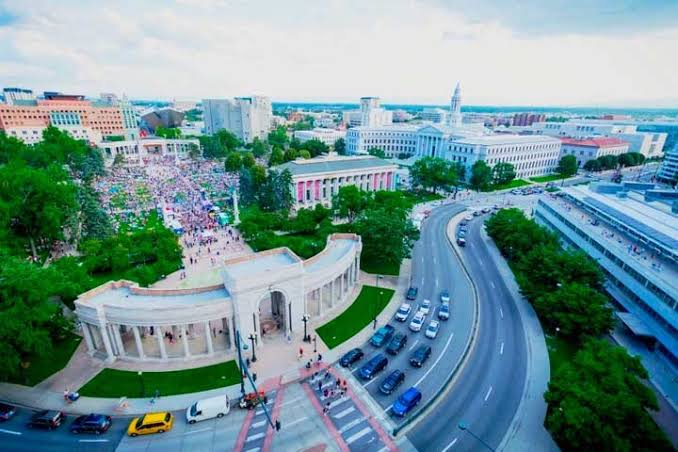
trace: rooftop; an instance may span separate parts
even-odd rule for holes
[[[356,244],[356,239],[340,238],[334,238],[328,242],[328,246],[323,251],[312,258],[304,262],[304,267],[307,272],[313,272],[327,268],[333,264],[351,251],[352,247]]]
[[[475,145],[508,145],[528,143],[559,143],[558,139],[553,137],[541,135],[523,135],[501,134],[496,135],[490,135],[466,137],[453,140],[455,143]]]
[[[206,304],[219,303],[231,296],[223,286],[207,290],[193,289],[164,290],[158,289],[147,289],[135,287],[120,282],[118,283],[107,283],[108,287],[100,287],[81,295],[77,301],[89,306],[103,305],[117,307],[140,309],[173,308],[181,308]]]
[[[376,157],[368,156],[331,156],[323,156],[305,160],[294,160],[281,165],[276,166],[275,169],[280,171],[287,170],[294,176],[329,172],[348,171],[362,169],[376,168],[395,167],[394,163]]]
[[[300,263],[301,259],[286,248],[278,248],[267,251],[228,260],[224,264],[224,269],[233,279],[257,277],[256,275],[273,271],[278,271],[292,265]]]
[[[562,144],[567,145],[587,147],[603,148],[606,147],[615,147],[629,143],[618,138],[610,137],[594,137],[592,138],[582,139],[564,138],[560,138]]]

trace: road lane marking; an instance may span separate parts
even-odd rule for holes
[[[449,444],[440,452],[446,452],[457,442],[458,438],[455,437],[450,444]]]
[[[245,442],[247,442],[259,439],[264,437],[266,433],[262,432],[247,437]]]
[[[410,351],[416,346],[419,341],[419,339],[417,339],[408,350],[409,351]]]
[[[361,430],[350,437],[346,440],[347,445],[352,443],[356,441],[362,437],[366,435],[372,431],[370,427],[366,427]]]
[[[255,422],[257,423],[252,423],[250,428],[255,428],[255,429],[259,427],[264,426],[267,422],[267,420],[262,420],[264,421]],[[192,432],[187,432],[190,433]]]
[[[504,316],[502,308],[500,308],[500,312],[501,318],[504,318]]]
[[[244,452],[259,452],[261,449],[258,447],[254,447],[256,448],[249,449],[246,451]]]
[[[485,396],[484,400],[487,401],[492,392],[493,389],[492,386],[490,386]]]
[[[351,406],[347,408],[333,416],[336,419],[340,419],[353,412],[356,410],[355,407]]]
[[[504,347],[504,342],[501,343],[500,351],[500,355],[503,355]]]
[[[330,402],[329,409],[331,409],[351,399],[346,396],[344,396],[339,399]]]
[[[372,379],[362,386],[365,387],[366,387],[376,381],[376,378],[372,378]]]
[[[109,442],[109,440],[107,439],[80,439],[79,442],[84,443],[98,443]]]
[[[286,427],[291,427],[289,426],[295,425],[308,419],[309,418],[305,416],[296,420],[286,424]]]
[[[437,289],[439,285],[439,281],[437,277],[435,280],[435,284],[436,288]]]
[[[355,419],[342,427],[339,431],[340,434],[342,434],[361,423],[366,420],[363,416],[359,418]]]
[[[384,409],[384,413],[386,413],[392,408],[393,404],[392,404],[388,406]]]
[[[0,433],[1,432],[14,435],[22,435],[22,432],[13,431],[4,429],[0,429]]]
[[[491,287],[494,289],[496,288],[494,283],[492,282],[490,282]]]
[[[435,312],[437,308],[435,307],[434,306],[431,316],[434,317],[435,317]]]
[[[300,397],[302,396],[295,398],[287,401],[284,403],[279,406],[282,407],[286,406],[295,402],[303,399],[305,397]]]
[[[422,281],[421,285],[424,286],[424,277],[422,277]]]
[[[204,428],[196,430],[187,431],[183,434],[185,435],[202,432],[212,430],[212,428],[208,427],[206,428]],[[266,421],[265,421],[261,424],[263,425]]]
[[[454,333],[452,333],[446,344],[444,348],[436,360],[433,364],[427,371],[413,386],[416,387],[422,382],[435,367],[439,362],[445,353],[451,342],[454,336]]]

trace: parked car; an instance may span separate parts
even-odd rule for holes
[[[415,332],[419,332],[421,329],[423,325],[425,319],[425,315],[422,311],[418,311],[414,316],[412,320],[409,325],[409,329]]]
[[[186,416],[188,424],[193,424],[199,421],[215,418],[221,418],[230,412],[230,401],[227,395],[220,395],[217,396],[197,401],[186,410]]]
[[[459,231],[457,235],[459,239],[460,238],[465,238],[466,234],[464,231]]]
[[[459,230],[463,232],[467,232],[468,230],[468,226],[464,224],[465,225],[460,225]]]
[[[392,337],[396,329],[392,326],[387,324],[378,329],[371,338],[370,341],[371,344],[376,347],[380,347],[388,343]]]
[[[148,413],[133,419],[129,424],[127,432],[129,436],[135,437],[141,435],[156,433],[163,433],[172,429],[174,420],[174,416],[169,412],[159,412],[155,413]]]
[[[386,348],[386,352],[390,354],[395,355],[404,347],[407,342],[407,335],[403,333],[396,333],[389,343]]]
[[[491,208],[489,207],[485,207],[482,209],[482,213],[489,213],[491,210]]]
[[[107,432],[112,424],[112,420],[111,416],[100,414],[90,414],[77,417],[71,425],[70,427],[70,431],[77,434],[82,433],[90,433],[99,434]]]
[[[392,413],[397,416],[403,417],[413,410],[416,406],[421,400],[422,396],[420,391],[413,387],[411,387],[402,394],[396,401],[393,405],[392,409]]]
[[[65,417],[64,413],[54,410],[44,410],[34,414],[31,418],[28,424],[28,427],[33,428],[42,428],[51,430],[60,426],[63,421],[64,421]]]
[[[361,378],[365,380],[371,379],[388,365],[388,360],[385,355],[379,353],[373,357],[366,363],[360,368],[358,373]]]
[[[431,339],[435,339],[438,333],[439,329],[439,322],[436,320],[431,320],[429,323],[428,327],[426,328],[425,335],[426,337]]]
[[[474,218],[474,216],[473,215],[469,215],[465,217],[464,220],[468,222],[472,221]]]
[[[410,304],[408,303],[402,303],[400,307],[396,313],[395,318],[398,321],[403,322],[407,320],[412,309]]]
[[[457,244],[461,247],[465,247],[466,243],[466,240],[463,238],[457,238]]]
[[[479,216],[481,215],[481,211],[480,210],[477,210],[473,211],[472,215],[475,217]]]
[[[405,376],[404,372],[398,370],[394,370],[383,380],[379,388],[380,392],[387,395],[391,394],[404,380]]]
[[[15,406],[8,404],[4,403],[0,403],[0,422],[3,422],[8,420],[13,416],[15,415],[17,410]]]
[[[450,310],[449,303],[442,303],[438,310],[437,315],[440,320],[448,320],[450,316]]]
[[[431,347],[427,345],[421,345],[413,353],[410,358],[410,364],[415,367],[422,367],[426,360],[430,357],[431,351]]]
[[[350,367],[364,356],[364,352],[359,348],[354,348],[342,356],[340,360],[340,365],[343,367]]]
[[[424,299],[421,304],[419,308],[420,311],[427,315],[429,314],[431,305],[431,301],[428,299]]]
[[[410,287],[407,292],[406,297],[406,299],[411,301],[415,300],[418,293],[418,288],[414,287]]]
[[[449,291],[445,289],[446,290],[441,291],[440,295],[440,299],[441,303],[448,303],[450,300],[450,296]]]

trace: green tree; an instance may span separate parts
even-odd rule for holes
[[[317,139],[313,139],[307,141],[303,143],[299,146],[297,146],[298,149],[304,149],[310,152],[311,156],[315,157],[325,153],[329,153],[329,148],[326,144],[321,141]],[[290,145],[292,147],[296,147],[294,146]]]
[[[267,152],[267,149],[266,144],[257,137],[255,137],[252,142],[251,147],[252,153],[254,157],[259,158],[263,157]]]
[[[534,306],[541,320],[552,332],[559,328],[559,334],[573,341],[580,342],[587,337],[596,337],[609,332],[613,325],[612,309],[607,306],[607,300],[600,292],[579,283],[564,283],[553,292],[544,294],[535,300]]]
[[[596,159],[600,162],[601,168],[604,170],[608,170],[615,169],[619,166],[619,161],[618,156],[614,155],[606,155]]]
[[[516,173],[514,165],[510,163],[504,162],[498,162],[492,169],[492,174],[493,184],[499,186],[509,184],[516,177]]]
[[[285,163],[286,162],[295,160],[298,156],[298,152],[296,149],[290,148],[290,149],[285,150],[283,159]]]
[[[235,173],[239,171],[243,165],[243,161],[241,155],[237,152],[231,152],[227,157],[225,163],[225,168],[227,172]]]
[[[544,397],[549,406],[545,423],[562,451],[643,451],[666,452],[675,450],[650,417],[648,410],[656,411],[658,406],[654,392],[642,381],[647,379],[648,375],[639,358],[630,356],[623,348],[613,345],[606,340],[589,340],[570,362],[564,364],[553,374]]]
[[[280,148],[276,147],[273,147],[269,160],[269,167],[271,167],[279,165],[283,163],[285,163],[285,156],[283,152]]]
[[[19,157],[23,153],[26,146],[23,142],[13,137],[8,137],[3,130],[0,130],[0,165],[8,163],[9,161]]]
[[[393,263],[400,263],[402,259],[408,257],[412,246],[419,236],[419,231],[413,226],[406,212],[399,212],[381,208],[367,209],[354,223],[354,230],[361,236],[363,245],[362,258],[367,261]]]
[[[368,154],[382,159],[386,157],[384,151],[381,149],[376,147],[372,147],[368,149]]]
[[[108,215],[103,209],[99,194],[89,185],[84,184],[77,187],[77,194],[78,210],[77,223],[73,229],[77,231],[74,235],[77,243],[81,237],[85,239],[101,239],[109,236],[114,232]]]
[[[563,179],[570,177],[576,174],[578,169],[578,163],[576,157],[573,155],[566,155],[561,157],[556,171]]]
[[[261,209],[265,211],[288,211],[291,209],[293,200],[291,189],[292,181],[291,173],[287,170],[281,171],[269,170],[264,183],[261,187],[258,196],[258,202]]]
[[[336,210],[341,218],[346,218],[349,222],[353,222],[357,215],[363,212],[367,207],[369,203],[369,194],[361,190],[357,187],[353,185],[346,185],[339,188],[338,193],[334,195],[332,203],[333,208]]]
[[[113,162],[113,166],[121,166],[125,164],[125,158],[123,154],[121,153],[116,153]]]
[[[280,126],[268,133],[268,142],[271,146],[280,148],[284,149],[289,142],[289,138],[286,131],[285,127]]]
[[[488,235],[492,238],[503,255],[512,261],[520,258],[525,255],[534,247],[541,245],[557,245],[557,239],[555,235],[543,227],[526,218],[524,214],[520,209],[514,208],[502,209],[486,221],[486,228]]]
[[[600,162],[596,159],[594,159],[586,162],[583,167],[586,171],[597,172],[601,171],[602,169]]]
[[[247,152],[243,154],[242,159],[242,166],[246,168],[250,168],[256,164],[255,155],[254,157],[253,152]]]
[[[490,183],[492,180],[492,168],[489,167],[484,160],[477,160],[472,167],[472,171],[470,181],[472,187],[477,190],[484,190],[488,188]]]
[[[415,162],[410,170],[410,174],[412,178],[412,183],[414,187],[421,187],[426,190],[430,189],[433,193],[441,188],[448,190],[453,186],[458,185],[462,166],[438,157],[423,157]]]
[[[155,131],[155,135],[159,137],[170,139],[177,139],[181,138],[181,133],[180,129],[176,128],[167,128],[162,126],[158,126]]]
[[[334,151],[339,155],[346,155],[346,144],[344,138],[340,138],[335,141],[334,146]]]
[[[311,157],[311,155],[309,151],[305,149],[302,149],[298,151],[298,157],[305,159],[310,159]]]

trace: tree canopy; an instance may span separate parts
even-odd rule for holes
[[[351,223],[357,215],[364,211],[370,203],[369,193],[361,190],[356,185],[347,185],[339,188],[338,193],[334,195],[332,203],[333,208],[337,211],[339,216],[345,218]]]
[[[478,160],[473,164],[471,172],[470,184],[474,189],[479,190],[483,190],[487,189],[492,181],[492,168],[483,160]]]
[[[170,139],[176,139],[181,138],[182,134],[180,129],[175,127],[167,128],[162,126],[158,126],[155,131],[156,136],[165,138]]]
[[[464,178],[464,169],[463,165],[437,157],[423,157],[415,162],[410,171],[413,187],[418,188],[418,187],[435,192],[440,189],[449,190],[454,186],[458,185],[459,181]]]
[[[379,158],[384,158],[386,157],[385,152],[380,148],[376,147],[372,147],[368,149],[368,154]]]
[[[345,140],[344,138],[340,138],[335,141],[334,146],[334,151],[339,155],[346,155],[346,145]]]
[[[501,185],[505,185],[511,182],[516,177],[516,173],[514,165],[510,163],[504,162],[498,162],[492,169],[492,183],[497,186]]]
[[[576,157],[573,155],[566,155],[560,158],[556,172],[563,178],[571,177],[577,173],[578,167],[578,163]]]

